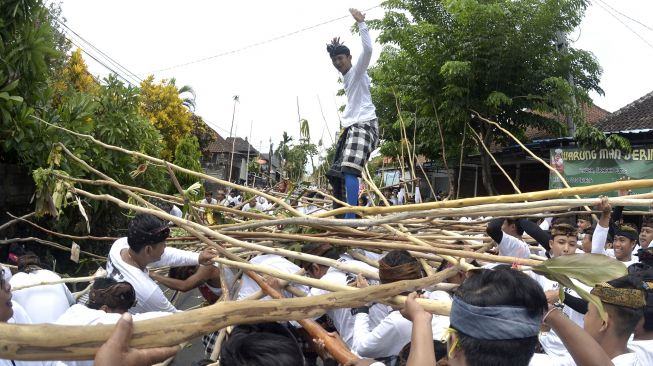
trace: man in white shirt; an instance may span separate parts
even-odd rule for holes
[[[351,63],[352,57],[348,48],[341,43],[338,38],[334,38],[331,43],[327,45],[327,50],[334,66],[342,75],[347,104],[341,118],[343,130],[337,142],[336,153],[332,164],[326,175],[333,188],[334,196],[341,201],[345,201],[352,206],[358,206],[359,183],[358,179],[373,150],[377,147],[379,141],[378,122],[370,92],[370,79],[367,72],[372,53],[372,42],[365,20],[365,15],[355,9],[348,9],[357,22],[362,42],[363,50],[355,65]],[[349,219],[355,218],[355,213],[347,213],[344,218]],[[334,202],[334,208],[338,207]]]
[[[593,303],[589,303],[587,312],[584,321],[584,330],[600,345],[602,350],[612,361],[615,366],[628,365],[644,365],[642,358],[638,353],[629,348],[629,341],[643,315],[646,304],[645,294],[642,281],[633,275],[629,275],[595,286],[590,293],[599,298],[607,315],[607,319],[603,320],[600,315],[598,309]],[[570,356],[551,357],[551,356],[538,354],[531,360],[531,365],[564,366],[571,366],[576,364]],[[571,344],[568,339],[565,344],[573,356],[575,352],[569,347],[585,347],[585,344]],[[571,341],[579,341],[575,339]]]
[[[306,270],[306,274],[311,277],[343,285],[352,285],[356,280],[356,274],[348,273],[342,271],[335,268],[310,262],[302,262],[302,267]],[[330,309],[326,313],[331,319],[342,340],[351,348],[353,345],[354,323],[354,317],[351,313],[351,308]],[[327,244],[310,243],[303,246],[301,251],[304,253],[332,259],[367,270],[377,271],[377,269],[365,263],[353,259],[346,255],[340,255],[331,245]],[[375,305],[370,310],[370,320],[374,326],[387,314],[388,310],[385,305]],[[309,291],[311,296],[315,296],[322,295],[329,292],[318,288],[313,288]]]
[[[290,274],[294,274],[301,270],[301,268],[285,258],[278,255],[270,254],[266,254],[262,255],[259,255],[248,261],[252,264],[268,267]],[[243,274],[240,290],[238,294],[238,300],[241,300],[259,291],[261,289],[255,281],[245,274]],[[309,288],[304,285],[300,285],[292,284],[307,294],[309,292]],[[284,290],[283,293],[285,297],[293,297],[292,294]],[[271,299],[268,295],[262,298],[265,299]]]
[[[65,284],[57,284],[53,285],[48,285],[36,286],[13,291],[13,300],[20,304],[25,310],[34,324],[43,323],[52,323],[74,303],[75,301],[71,293]],[[62,280],[59,275],[51,271],[41,268],[39,258],[32,253],[28,253],[18,258],[18,273],[12,276],[9,282],[12,287],[19,287],[41,283]]]
[[[355,317],[353,344],[352,350],[361,356],[370,358],[392,360],[396,358],[404,346],[411,341],[412,323],[407,319],[403,317],[399,310],[392,310],[375,326],[370,326],[369,307],[364,306],[350,310]],[[419,262],[406,251],[393,250],[379,261],[379,275],[382,285],[403,280],[416,279],[423,277],[422,268]],[[443,330],[449,327],[448,317],[440,316],[434,316],[431,321],[433,338],[438,340],[442,338]],[[439,299],[451,300],[448,294],[441,292]]]
[[[167,299],[160,288],[150,277],[148,273],[148,266],[154,267],[169,266],[212,265],[211,259],[217,255],[215,249],[207,248],[202,253],[198,253],[166,247],[165,241],[170,232],[169,227],[161,220],[150,214],[139,214],[129,223],[128,236],[116,240],[110,250],[106,268],[109,276],[119,281],[126,281],[132,284],[136,292],[137,304],[128,311],[133,314],[154,311],[174,312],[178,311]]]
[[[641,248],[648,248],[650,244],[653,240],[653,219],[649,216],[644,218],[640,229],[639,240],[639,244]]]
[[[613,239],[613,249],[605,249],[605,245],[609,231],[610,220],[612,212],[612,208],[607,197],[601,197],[596,208],[602,212],[598,223],[592,235],[592,253],[603,254],[621,261],[627,267],[634,263],[639,262],[639,259],[632,254],[637,244],[638,234],[637,230],[627,225],[620,225],[615,231]]]
[[[200,204],[208,204],[217,205],[218,203],[218,201],[217,200],[213,198],[213,192],[209,191],[206,191],[205,193],[205,197],[200,202]],[[202,207],[198,210],[203,211],[204,211],[205,208]]]
[[[133,286],[127,282],[118,282],[111,278],[96,279],[91,290],[90,289],[88,307],[80,304],[76,304],[71,307],[63,314],[58,318],[55,324],[66,325],[86,325],[109,324],[116,324],[123,313],[127,312],[135,303],[136,297]],[[144,320],[169,315],[171,313],[163,312],[150,312],[134,315],[133,320]],[[87,360],[85,361],[65,361],[67,366],[93,366],[93,360]]]
[[[490,221],[487,226],[486,232],[498,245],[499,251],[499,255],[504,256],[508,256],[520,258],[530,258],[530,253],[529,246],[522,240],[523,228],[519,225],[519,221],[510,219],[497,218]]]

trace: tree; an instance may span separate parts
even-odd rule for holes
[[[191,116],[192,126],[191,134],[196,137],[199,144],[199,148],[200,152],[204,152],[208,147],[210,143],[218,139],[218,135],[213,129],[208,126],[201,116],[194,114]]]
[[[372,27],[381,30],[379,41],[385,45],[377,64],[370,72],[373,82],[372,94],[386,142],[381,151],[390,156],[396,156],[406,137],[416,136],[415,151],[433,160],[442,159],[440,139],[436,134],[441,123],[447,156],[455,156],[462,148],[481,153],[483,183],[489,195],[495,193],[490,174],[491,159],[468,138],[465,146],[460,146],[465,123],[479,132],[486,145],[507,143],[506,136],[496,133],[493,127],[472,116],[472,110],[494,120],[523,140],[526,127],[535,127],[562,135],[566,134],[566,126],[554,117],[561,114],[572,116],[582,133],[593,129],[584,122],[580,105],[590,102],[589,91],[603,92],[599,86],[601,69],[591,52],[571,48],[559,53],[555,41],[560,33],[567,34],[579,25],[587,5],[586,0],[471,0],[463,1],[387,0],[383,4],[387,11],[383,19],[369,22]],[[397,104],[401,107],[407,135],[402,137]],[[574,79],[573,85],[568,82],[569,75]]]
[[[179,95],[179,90],[175,85],[174,79],[168,80],[163,80],[159,83],[155,84],[153,75],[142,81],[140,93],[140,112],[147,117],[152,125],[156,127],[160,132],[163,138],[164,146],[162,153],[162,157],[167,160],[172,160],[177,142],[191,132],[192,127],[191,112],[187,109]]]
[[[285,165],[288,158],[291,147],[292,137],[288,135],[288,132],[284,131],[282,136],[282,140],[280,141],[278,146],[274,153],[275,155],[279,156],[280,160],[280,165],[281,171],[285,173],[286,169]]]
[[[200,163],[201,153],[198,141],[195,136],[189,135],[180,140],[175,150],[175,157],[174,164],[198,172],[202,172],[202,168]],[[182,187],[186,187],[196,182],[199,178],[186,174],[176,173],[177,177]]]

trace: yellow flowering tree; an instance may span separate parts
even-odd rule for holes
[[[164,80],[156,84],[152,75],[141,82],[140,99],[140,107],[141,113],[149,119],[150,123],[158,129],[161,133],[164,145],[162,153],[162,157],[167,160],[172,160],[177,143],[192,132],[192,114],[185,105],[185,101],[181,98],[174,79]]]
[[[81,50],[78,49],[73,52],[67,58],[62,69],[55,75],[53,84],[54,94],[54,105],[55,107],[60,105],[65,94],[72,91],[93,95],[98,93],[99,85],[98,81],[91,75],[85,62],[82,56]]]

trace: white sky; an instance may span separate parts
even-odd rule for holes
[[[154,71],[227,52],[338,18],[344,18],[261,45],[201,62],[154,73],[156,79],[175,78],[178,86],[191,85],[197,93],[197,112],[224,137],[228,137],[231,121],[234,95],[239,95],[241,101],[236,107],[235,127],[238,136],[245,137],[250,135],[250,124],[253,120],[252,145],[267,153],[270,137],[276,148],[284,130],[297,139],[299,132],[297,112],[297,96],[301,116],[309,121],[312,141],[316,143],[321,137],[327,146],[331,143],[318,102],[318,95],[332,137],[339,125],[336,109],[344,100],[334,95],[339,88],[338,73],[332,66],[325,50],[326,43],[334,36],[340,36],[350,48],[355,59],[361,47],[358,35],[352,35],[349,30],[354,22],[346,9],[353,6],[362,10],[376,7],[381,0],[227,1],[116,0],[112,1],[64,0],[62,7],[68,26],[96,47],[142,78]],[[604,70],[601,84],[606,97],[593,96],[597,105],[610,111],[616,110],[653,90],[653,46],[649,46],[600,7],[591,5],[580,28],[570,36],[576,47],[590,50],[595,54]],[[653,28],[653,0],[602,0],[614,8]],[[653,31],[617,15],[627,24],[653,45]],[[84,54],[92,74],[105,76],[109,71]],[[382,17],[382,8],[377,7],[367,12],[367,19]],[[372,63],[381,51],[377,45]],[[372,32],[373,39],[379,34]]]

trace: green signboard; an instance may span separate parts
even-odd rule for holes
[[[556,148],[550,150],[550,165],[563,175],[571,187],[586,186],[614,182],[624,178],[637,179],[653,179],[653,147],[639,147],[634,149],[629,154],[616,149],[603,149],[597,150],[570,148]],[[549,189],[565,188],[556,173],[551,172],[549,180]],[[632,193],[649,193],[651,189],[636,189]],[[617,192],[606,192],[605,195],[615,196]]]

